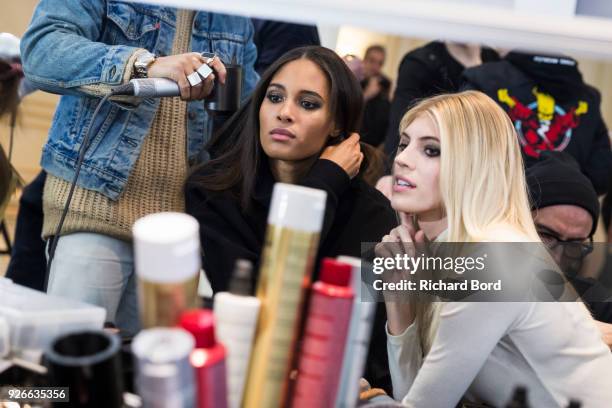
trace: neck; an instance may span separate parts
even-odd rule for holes
[[[481,53],[481,49],[480,45],[473,44],[446,42],[445,44],[446,48],[450,55],[466,68],[476,66],[482,64]]]
[[[276,181],[279,182],[291,184],[295,184],[305,176],[318,158],[316,155],[299,161],[288,161],[276,159],[269,159],[271,171]]]
[[[446,217],[433,220],[424,220],[420,218],[418,220],[419,228],[424,232],[426,237],[430,240],[435,240],[448,226]]]

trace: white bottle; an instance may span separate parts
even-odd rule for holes
[[[362,283],[361,276],[361,259],[347,256],[338,256],[338,261],[352,265],[352,288],[355,294],[347,341],[345,348],[339,388],[337,395],[335,406],[337,408],[344,408],[353,407],[357,405],[359,393],[359,381],[363,374],[367,357],[373,322],[376,309],[376,303],[372,301],[366,302],[361,302],[361,287]]]
[[[259,299],[252,295],[252,263],[247,260],[237,260],[233,276],[230,285],[229,292],[223,292],[215,294],[213,307],[215,318],[217,340],[225,346],[227,354],[228,386],[228,399],[230,408],[237,408],[241,406],[247,373],[253,345],[254,335],[256,329],[261,303]]]

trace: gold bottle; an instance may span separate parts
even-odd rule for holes
[[[276,183],[274,189],[264,246],[262,254],[257,294],[262,303],[243,404],[245,408],[258,407],[279,407],[286,396],[290,369],[298,333],[304,297],[304,290],[308,285],[314,265],[319,243],[319,238],[324,216],[326,195],[324,191],[280,183]]]

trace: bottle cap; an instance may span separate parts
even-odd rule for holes
[[[181,316],[179,325],[194,336],[196,348],[213,348],[216,344],[214,325],[214,316],[212,311],[202,309],[185,311]]]
[[[282,227],[286,227],[297,230],[307,232],[320,232],[322,227],[325,210],[325,206],[327,194],[325,191],[283,183],[276,183],[274,186],[270,210],[268,217],[268,224]]]
[[[135,374],[135,387],[138,393],[142,397],[144,406],[194,406],[195,391],[194,386],[194,371],[189,358],[194,349],[195,341],[193,335],[181,328],[156,328],[141,330],[133,339],[131,346],[134,356]]]
[[[132,352],[138,359],[152,363],[159,364],[173,363],[188,358],[189,354],[194,348],[194,340],[193,335],[182,329],[178,328],[160,328],[143,329],[134,338],[132,342]]]
[[[323,258],[319,276],[319,280],[325,283],[337,286],[351,286],[351,272],[352,268],[350,264],[344,263],[331,258]]]
[[[232,278],[230,282],[229,288],[229,292],[236,295],[247,296],[252,296],[252,272],[253,268],[252,263],[248,260],[242,259],[238,259],[236,262]]]
[[[168,212],[148,215],[137,220],[133,228],[135,259],[135,267],[137,275],[149,281],[159,283],[167,283],[182,282],[199,273],[201,261],[200,248],[199,225],[196,219],[187,214]]]

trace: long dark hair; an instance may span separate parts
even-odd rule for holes
[[[249,207],[256,180],[260,162],[265,155],[260,142],[259,110],[273,76],[287,63],[303,58],[315,63],[325,74],[330,89],[329,104],[335,127],[344,138],[352,132],[358,132],[360,126],[363,107],[363,99],[360,84],[340,57],[330,49],[318,46],[308,46],[294,49],[284,54],[264,72],[248,102],[225,123],[213,137],[207,148],[211,156],[210,160],[194,169],[187,181],[187,185],[196,185],[212,191],[230,191],[240,200],[243,211]]]
[[[21,68],[21,64],[16,61],[14,62],[10,61],[0,60],[0,117],[4,116],[4,114],[9,114],[11,118],[11,126],[14,126],[17,114],[17,110],[19,103],[18,91],[23,72]]]

